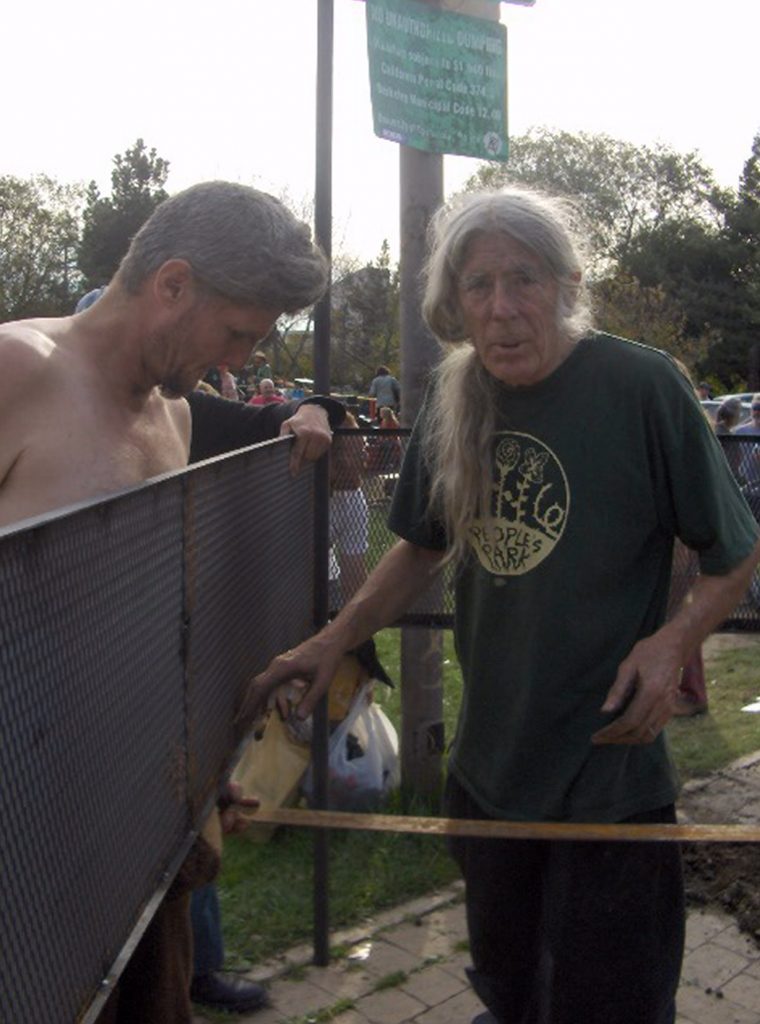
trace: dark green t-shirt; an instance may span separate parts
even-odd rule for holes
[[[462,707],[449,767],[486,813],[511,819],[613,821],[673,802],[678,790],[665,738],[645,746],[592,746],[590,736],[610,719],[599,710],[622,662],[637,641],[657,630],[665,616],[675,535],[699,553],[702,572],[723,575],[751,553],[758,530],[689,384],[666,355],[635,343],[596,333],[580,341],[568,359],[547,379],[527,388],[497,387],[497,430],[493,445],[493,496],[489,515],[472,524],[470,554],[457,576],[455,634],[464,680]],[[441,525],[428,514],[428,478],[419,444],[424,407],[410,442],[389,521],[393,532],[419,546],[443,549],[447,543]]]

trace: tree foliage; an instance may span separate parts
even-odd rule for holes
[[[159,203],[169,196],[164,188],[169,170],[169,162],[158,156],[155,148],[148,150],[143,140],[139,137],[132,147],[114,157],[110,196],[101,196],[95,182],[91,182],[88,188],[79,258],[79,267],[85,279],[86,287],[91,288],[108,282],[115,272],[133,237]]]
[[[80,284],[76,263],[79,229],[78,213],[83,199],[82,189],[76,186],[62,185],[46,175],[37,175],[25,180],[11,176],[0,176],[0,320],[4,321],[26,317],[67,314],[71,312]]]
[[[398,306],[399,302],[399,269],[391,266],[389,248],[386,240],[376,261],[347,274],[333,287],[331,302],[331,362],[333,379],[338,383],[362,391],[374,376],[377,365],[383,364],[395,371],[399,358]]]
[[[509,162],[484,164],[467,184],[466,189],[498,188],[508,184],[524,184],[575,200],[582,214],[595,267],[606,267],[617,262],[624,256],[634,237],[644,229],[655,227],[675,218],[714,222],[722,197],[711,172],[695,153],[681,154],[664,145],[640,146],[602,134],[576,133],[538,128],[511,140]]]
[[[391,262],[389,245],[385,240],[375,261],[359,267],[350,257],[341,256],[333,260],[333,275],[335,282],[331,289],[331,315],[330,348],[331,378],[335,385],[362,393],[374,375],[377,365],[384,364],[397,374],[399,361],[399,267]],[[277,333],[271,340],[274,367],[287,379],[313,375],[313,340],[311,315],[307,313],[291,317],[281,317],[277,325]]]
[[[644,343],[666,351],[678,359],[694,374],[707,352],[712,338],[708,335],[691,336],[687,329],[686,316],[679,304],[660,284],[644,285],[634,276],[619,271],[612,276],[596,282],[593,289],[597,326],[604,331]]]

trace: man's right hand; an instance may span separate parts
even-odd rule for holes
[[[235,721],[242,731],[247,731],[258,715],[262,713],[274,691],[283,684],[295,684],[304,689],[304,695],[297,707],[296,713],[299,718],[306,718],[312,712],[320,697],[326,692],[344,654],[398,619],[429,586],[444,557],[444,551],[421,548],[405,540],[399,540],[383,557],[368,579],[337,617],[312,638],[273,659],[265,671],[253,679]]]
[[[242,733],[247,731],[258,716],[265,710],[273,694],[281,713],[285,716],[292,701],[292,689],[294,685],[303,690],[303,695],[295,709],[296,716],[303,719],[311,714],[319,699],[327,690],[345,651],[341,645],[328,641],[324,630],[297,647],[275,657],[264,671],[254,678],[250,684],[235,720]]]

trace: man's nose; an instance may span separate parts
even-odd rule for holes
[[[505,318],[514,315],[516,307],[514,290],[509,285],[506,281],[497,279],[493,288],[491,301],[492,303],[492,315]]]

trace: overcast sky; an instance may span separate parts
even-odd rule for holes
[[[96,180],[107,190],[112,157],[141,137],[171,163],[169,191],[215,176],[254,184],[279,194],[285,189],[299,205],[313,193],[316,21],[317,0],[226,0],[191,6],[184,0],[140,0],[118,5],[106,0],[9,3],[3,11],[3,116],[0,140],[0,172],[24,176],[43,171],[63,181]],[[502,3],[500,20],[508,26],[509,133],[518,135],[533,125],[605,133],[637,143],[665,142],[682,151],[697,149],[723,185],[736,185],[760,124],[760,90],[757,79],[757,41],[760,34],[760,4],[751,0],[538,0],[532,9]],[[370,260],[387,236],[396,254],[398,230],[398,146],[373,136],[367,74],[365,4],[356,0],[335,0],[334,245]],[[457,188],[478,167],[475,159],[445,158],[446,191]]]

